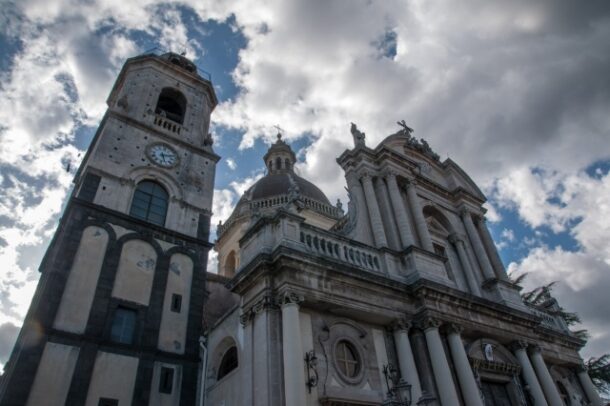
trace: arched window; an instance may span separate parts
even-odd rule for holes
[[[186,111],[186,99],[182,93],[172,88],[164,88],[159,96],[155,111],[156,114],[163,116],[177,123],[182,124],[184,120],[184,115]]]
[[[236,346],[231,346],[225,353],[221,361],[218,369],[217,380],[221,379],[238,367],[238,363],[237,350]]]
[[[282,167],[282,161],[280,157],[279,156],[276,160],[276,170],[280,170]]]
[[[156,182],[150,181],[141,181],[138,185],[134,194],[130,211],[131,216],[148,221],[148,222],[163,226],[165,222],[168,204],[168,194],[164,188]]]
[[[285,160],[285,169],[290,169],[290,161],[287,157]]]

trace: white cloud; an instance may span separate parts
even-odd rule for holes
[[[501,237],[505,239],[510,242],[512,242],[514,239],[514,231],[510,229],[506,229],[506,228],[502,230]]]
[[[513,196],[515,205],[524,219],[534,226],[547,225],[569,230],[571,236],[575,239],[577,246],[572,252],[558,247],[552,248],[545,246],[535,247],[531,249],[526,257],[510,265],[508,270],[529,273],[526,284],[529,289],[557,280],[556,295],[561,305],[570,311],[575,311],[582,316],[584,328],[589,329],[593,336],[585,350],[589,355],[598,355],[607,350],[607,341],[610,337],[608,329],[610,322],[610,316],[607,311],[610,307],[610,298],[607,293],[610,285],[610,248],[607,243],[610,239],[610,205],[607,200],[610,195],[610,174],[597,178],[590,177],[584,172],[570,175],[556,173],[546,180],[538,179],[532,184],[532,178],[521,173],[511,178],[512,182],[502,183],[497,192],[504,196]],[[558,199],[559,204],[548,204],[550,198]],[[568,226],[573,220],[581,220],[574,226]],[[509,189],[511,193],[504,193],[503,187]],[[524,193],[527,189],[532,192],[529,196]]]
[[[228,158],[227,157],[226,162],[228,166],[231,170],[235,170],[237,167],[237,165],[234,159],[230,158]]]
[[[583,293],[608,262],[608,176],[596,181],[577,171],[593,162],[610,158],[607,137],[610,127],[610,86],[606,76],[610,68],[608,9],[597,2],[565,3],[558,8],[555,1],[484,2],[472,0],[447,8],[447,2],[422,0],[407,2],[334,1],[330,3],[274,0],[260,3],[249,0],[219,2],[209,0],[189,2],[202,21],[212,18],[223,20],[232,15],[248,41],[233,76],[241,91],[234,100],[221,102],[213,116],[216,125],[243,129],[242,149],[251,146],[257,138],[271,137],[270,126],[280,122],[289,141],[310,133],[314,140],[305,150],[305,163],[298,166],[300,173],[323,189],[332,200],[345,197],[343,176],[334,159],[351,144],[349,121],[355,121],[367,134],[367,144],[372,147],[392,131],[396,120],[404,118],[442,156],[450,155],[480,184],[493,191],[498,209],[515,208],[521,219],[533,227],[549,226],[554,231],[569,230],[581,247],[576,253],[540,247],[514,267],[542,269],[542,264],[562,266],[561,262],[590,266],[581,285],[567,277],[565,286]],[[73,143],[75,130],[82,123],[93,125],[103,115],[105,98],[123,60],[139,51],[133,34],[145,33],[159,38],[161,46],[187,50],[187,54],[200,56],[205,50],[190,38],[177,8],[154,0],[125,1],[23,0],[12,6],[21,10],[24,18],[10,18],[3,31],[18,36],[21,45],[8,72],[2,73],[0,97],[7,102],[0,111],[0,166],[34,179],[13,178],[11,187],[0,191],[0,210],[11,222],[0,234],[10,243],[0,250],[2,265],[0,289],[11,301],[1,314],[14,321],[24,312],[22,304],[32,281],[36,264],[23,265],[19,260],[23,249],[42,244],[53,228],[72,177],[63,170],[67,162],[79,161]],[[226,219],[240,195],[258,178],[252,175],[216,192],[213,219]],[[386,33],[396,33],[396,57],[383,58],[375,45]],[[489,221],[499,221],[500,215],[489,205]],[[541,278],[551,278],[549,270],[540,272]],[[532,174],[531,167],[545,168]]]

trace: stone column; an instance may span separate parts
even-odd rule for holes
[[[408,322],[402,320],[395,323],[394,327],[394,337],[399,365],[402,378],[413,386],[411,388],[413,403],[417,402],[421,396],[422,392],[418,372],[415,363],[409,339],[408,332],[410,325]]]
[[[549,406],[546,400],[533,368],[526,353],[527,343],[520,341],[516,341],[511,344],[514,353],[522,369],[522,373],[525,381],[528,387],[529,393],[533,398],[535,406]]]
[[[406,187],[408,200],[414,219],[418,235],[421,243],[421,247],[430,252],[434,252],[432,242],[424,215],[415,189],[417,183],[413,180],[409,180]]]
[[[377,247],[386,247],[387,243],[382,220],[371,178],[369,174],[365,173],[361,179],[365,194],[366,203],[368,210],[371,225],[374,237],[375,243]]]
[[[478,261],[481,267],[485,279],[491,279],[496,277],[488,257],[472,220],[471,213],[466,209],[461,210],[461,216],[466,228],[467,233],[472,244]]]
[[[465,404],[469,406],[484,406],[476,380],[473,373],[460,335],[462,328],[454,324],[450,324],[448,330],[448,335],[447,337],[453,361]]]
[[[279,298],[282,315],[282,335],[283,357],[284,384],[285,392],[285,405],[305,406],[306,395],[305,390],[304,353],[302,347],[299,314],[299,303],[304,299],[291,292],[287,292]]]
[[[471,267],[470,262],[466,253],[463,240],[459,236],[455,234],[451,234],[449,237],[449,242],[453,244],[456,248],[460,262],[464,271],[468,286],[472,294],[479,296],[481,296],[481,294],[478,283]]]
[[[411,230],[406,209],[396,181],[396,175],[393,171],[389,171],[385,176],[394,213],[398,227],[400,238],[402,242],[402,247],[406,248],[414,244],[414,239]]]
[[[563,401],[546,365],[542,356],[540,347],[536,345],[537,346],[530,346],[530,358],[535,371],[541,385],[543,391],[548,402],[552,406],[563,406]]]
[[[459,406],[459,401],[452,377],[449,364],[446,356],[439,332],[439,327],[440,323],[434,319],[429,318],[424,321],[423,326],[434,375],[442,406]]]
[[[589,402],[593,406],[604,406],[598,392],[589,375],[583,364],[577,370],[577,374],[580,382],[585,392]]]
[[[484,217],[479,219],[476,223],[476,225],[492,264],[497,278],[501,280],[508,280],[507,274],[504,266],[496,248],[486,223],[486,219]]]

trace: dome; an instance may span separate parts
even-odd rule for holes
[[[251,200],[255,200],[264,199],[280,195],[287,195],[291,193],[297,192],[303,197],[312,199],[330,206],[329,200],[321,190],[313,184],[297,175],[291,171],[277,173],[269,173],[254,184],[250,190],[250,196]]]

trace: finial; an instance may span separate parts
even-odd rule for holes
[[[411,135],[414,131],[413,129],[406,124],[405,120],[402,120],[397,122],[398,125],[403,128],[403,131],[409,135]]]
[[[279,141],[281,141],[282,136],[282,132],[283,130],[279,125],[275,125],[274,128],[276,128],[278,132],[277,135],[278,142]]]

